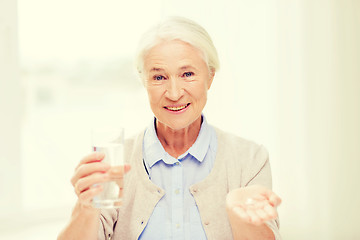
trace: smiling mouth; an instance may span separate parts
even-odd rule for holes
[[[171,106],[165,106],[164,108],[171,111],[176,111],[174,112],[180,111],[186,108],[191,104],[189,103],[188,103],[184,105],[169,107]]]

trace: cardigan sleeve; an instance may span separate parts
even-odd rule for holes
[[[244,186],[253,185],[258,184],[266,187],[270,189],[272,188],[272,181],[271,170],[269,160],[268,152],[263,146],[259,146],[256,150],[252,157],[249,159],[242,172],[242,181]]]
[[[258,184],[266,187],[272,190],[272,180],[271,171],[268,152],[263,146],[259,146],[259,147],[254,156],[246,167],[243,173],[244,178],[245,186],[248,186]],[[273,232],[276,240],[281,240],[279,229],[279,218],[269,221],[266,223]]]
[[[103,209],[105,210],[101,210],[100,220],[99,225],[100,223],[98,234],[98,240],[106,240],[110,238],[113,234],[114,229],[117,221],[118,215],[118,211],[115,209]]]

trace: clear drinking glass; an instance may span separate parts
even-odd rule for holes
[[[99,152],[103,152],[105,156],[102,162],[108,163],[112,168],[115,167],[119,168],[119,167],[124,165],[124,128],[93,128],[92,131],[92,145],[93,151]],[[117,208],[121,206],[120,187],[115,180],[104,182],[105,183],[100,183],[103,187],[103,191],[98,195],[94,197],[93,202],[93,206],[97,208]]]

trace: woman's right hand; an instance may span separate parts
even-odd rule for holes
[[[82,159],[75,169],[74,174],[71,179],[71,182],[78,197],[78,200],[72,212],[71,218],[69,223],[59,235],[57,240],[93,239],[97,239],[97,234],[99,230],[99,217],[100,211],[92,206],[92,199],[103,190],[101,183],[112,180],[112,178],[109,164],[102,162],[105,156],[104,153],[97,152],[93,152]],[[117,174],[118,177],[121,174]]]
[[[97,183],[109,181],[110,179],[108,172],[110,168],[110,165],[102,162],[105,156],[104,153],[97,152],[93,152],[82,159],[75,169],[73,177],[71,178],[71,182],[74,188],[75,192],[78,197],[78,202],[81,206],[86,207],[92,207],[92,199],[97,195],[103,190],[102,185]]]
[[[75,169],[75,173],[71,179],[71,182],[78,197],[78,204],[84,207],[88,207],[92,208],[92,199],[97,195],[104,189],[100,183],[111,181],[115,181],[120,188],[119,195],[122,195],[123,183],[123,179],[124,175],[129,171],[131,167],[127,164],[123,166],[118,166],[110,167],[110,165],[101,161],[105,158],[104,153],[98,152],[93,152],[83,158]]]

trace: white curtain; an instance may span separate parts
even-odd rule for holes
[[[21,136],[21,123],[23,119],[23,94],[21,87],[19,76],[17,40],[17,20],[16,1],[0,1],[0,165],[0,213],[6,214],[16,212],[21,202],[20,144]]]

